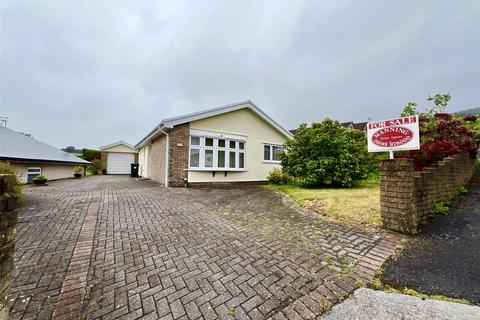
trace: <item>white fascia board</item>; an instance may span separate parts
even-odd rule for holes
[[[200,130],[194,129],[190,129],[190,135],[195,136],[207,137],[218,138],[229,139],[245,141],[247,136],[245,135],[233,133],[229,133],[213,131]]]
[[[281,133],[288,138],[291,138],[293,135],[289,131],[282,127],[271,118],[262,110],[260,108],[250,101],[243,102],[211,109],[206,111],[189,114],[184,116],[167,119],[162,121],[163,125],[167,128],[172,128],[177,125],[198,120],[234,111],[239,110],[244,108],[248,108],[258,115],[258,116],[264,120]]]
[[[286,137],[290,139],[293,137],[292,133],[281,126],[271,118],[261,109],[249,100],[241,102],[223,106],[203,111],[188,114],[183,116],[168,118],[164,120],[135,146],[135,148],[141,148],[158,134],[158,130],[172,129],[174,126],[198,120],[246,108],[248,108]]]
[[[124,141],[120,141],[107,145],[103,146],[98,149],[102,150],[107,149],[115,146],[122,145],[126,146],[132,149],[136,149],[135,147],[129,144]]]

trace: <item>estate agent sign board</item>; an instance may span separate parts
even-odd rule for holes
[[[392,155],[392,151],[411,150],[415,150],[420,149],[419,125],[418,116],[414,115],[415,116],[404,117],[368,123],[367,127],[368,147],[368,152],[381,152],[390,151]]]

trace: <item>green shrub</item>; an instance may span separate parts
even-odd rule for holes
[[[13,193],[14,195],[17,199],[18,206],[22,206],[24,201],[24,198],[21,186],[21,183],[14,166],[11,163],[7,162],[0,162],[0,174],[9,174],[14,176],[15,178],[14,182]]]
[[[45,176],[41,174],[37,176],[32,180],[42,180],[47,179],[46,176]]]
[[[303,123],[295,133],[293,138],[284,143],[288,151],[281,155],[282,163],[284,172],[295,178],[298,183],[303,186],[333,186],[352,187],[354,182],[366,178],[368,171],[368,165],[365,133],[357,130],[344,128],[339,122],[327,118],[322,123],[313,123],[310,128]]]
[[[275,168],[268,174],[267,178],[269,182],[273,184],[280,185],[290,184],[294,182],[292,177],[287,174],[280,169],[279,168]]]
[[[381,161],[384,160],[389,159],[389,155],[388,152],[379,152],[375,153],[368,153],[368,154],[365,160],[365,169],[367,172],[367,180],[372,181],[378,181],[379,179],[379,169]]]
[[[83,174],[84,170],[83,166],[75,166],[73,169],[74,173],[77,174]]]
[[[103,168],[102,164],[100,160],[93,160],[88,167],[88,171],[94,175],[100,174],[98,173],[101,172]]]
[[[101,151],[93,149],[88,149],[84,148],[83,150],[82,148],[82,153],[83,153],[81,157],[82,158],[86,160],[90,161],[101,158]]]
[[[434,212],[439,215],[441,215],[446,214],[449,210],[448,206],[443,202],[442,202],[435,204],[434,208]]]
[[[464,186],[463,186],[459,188],[458,191],[458,192],[460,195],[468,193],[468,189]]]

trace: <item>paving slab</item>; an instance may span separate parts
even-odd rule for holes
[[[15,258],[16,267],[10,303],[10,319],[112,319],[163,318],[176,319],[223,318],[266,319],[274,315],[295,314],[306,319],[319,314],[328,306],[353,290],[357,277],[371,277],[385,257],[392,253],[399,239],[379,232],[366,232],[351,226],[327,221],[299,210],[284,200],[281,195],[261,187],[208,189],[165,188],[154,182],[122,176],[95,176],[77,180],[51,181],[47,187],[25,187],[25,206],[19,212]],[[351,276],[337,274],[347,264],[354,270]]]
[[[365,288],[362,288],[355,291],[351,297],[343,302],[334,306],[331,310],[317,319],[326,320],[431,320],[480,320],[480,307],[457,303],[418,298],[412,296],[394,293],[388,293]]]

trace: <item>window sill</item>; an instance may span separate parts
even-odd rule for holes
[[[276,164],[281,164],[281,161],[268,160],[264,160],[263,163]]]
[[[224,169],[220,168],[187,168],[189,169],[185,169],[185,171],[193,171],[212,172],[245,172],[248,170],[244,169],[238,169],[226,168]]]

